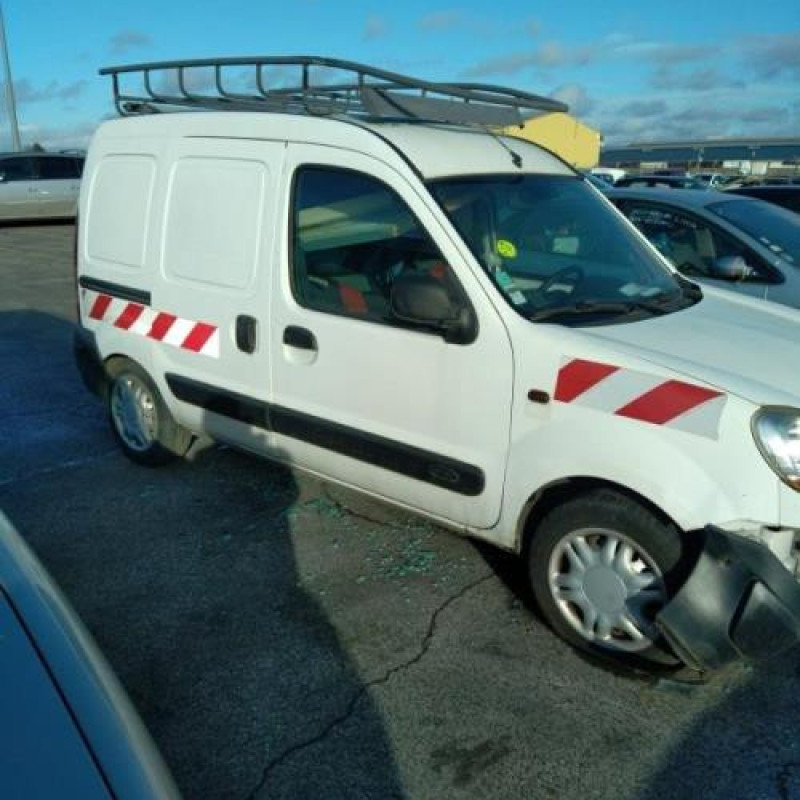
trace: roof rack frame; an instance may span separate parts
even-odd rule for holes
[[[496,126],[523,125],[526,118],[543,112],[566,111],[568,106],[556,100],[507,87],[474,83],[442,83],[423,80],[346,60],[308,56],[259,56],[155,62],[103,68],[100,75],[111,75],[115,107],[122,116],[188,107],[197,109],[265,111],[322,116],[344,115],[376,120],[437,122],[464,125]],[[297,85],[270,88],[265,84],[264,71],[268,67],[293,68],[299,70]],[[251,69],[250,82],[253,93],[232,91],[224,73],[232,67]],[[187,70],[213,69],[213,87],[199,91],[187,87]],[[352,80],[336,83],[313,83],[311,68],[335,70],[351,74]],[[176,77],[176,90],[161,91],[153,86],[152,73],[171,73]],[[142,80],[141,91],[129,93],[120,90],[120,76],[139,74]]]

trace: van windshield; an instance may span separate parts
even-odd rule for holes
[[[702,297],[699,288],[669,270],[592,187],[576,176],[522,175],[498,175],[437,180],[429,183],[430,190],[504,297],[518,312],[529,319],[572,325],[595,325],[637,320],[675,311],[697,302]]]

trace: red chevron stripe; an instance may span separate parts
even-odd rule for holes
[[[565,403],[571,402],[609,376],[618,371],[620,367],[578,359],[574,359],[560,369],[555,392],[555,399]]]
[[[721,396],[720,392],[674,380],[670,380],[654,388],[617,410],[614,414],[659,425],[670,422],[682,414],[716,397]]]
[[[177,316],[164,312],[159,312],[155,318],[147,335],[150,338],[160,341],[165,337],[176,320]]]
[[[99,294],[96,298],[89,313],[89,317],[96,320],[102,320],[106,311],[112,302],[112,298],[107,295]]]
[[[136,321],[142,313],[145,308],[141,305],[133,303],[128,303],[123,311],[114,323],[115,327],[125,330],[129,329]]]
[[[200,351],[215,331],[217,327],[201,322],[197,322],[193,328],[184,340],[180,347],[196,352]]]

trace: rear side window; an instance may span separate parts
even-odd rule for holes
[[[101,161],[94,175],[90,193],[87,227],[87,255],[90,260],[101,261],[127,268],[138,269],[144,267],[145,249],[155,176],[155,159],[146,155],[110,155]]]
[[[51,158],[45,157],[37,157],[39,178],[43,180],[68,179],[77,179],[79,175],[75,159],[66,157]]]
[[[32,159],[24,157],[16,157],[14,158],[0,159],[0,174],[3,182],[25,181],[34,179],[34,175]]]
[[[232,289],[244,289],[253,277],[257,263],[268,173],[265,163],[252,160],[203,157],[192,157],[178,161],[173,172],[166,218],[163,264],[165,276],[183,281]]]
[[[394,279],[407,271],[429,274],[441,280],[454,298],[458,296],[455,280],[434,242],[401,198],[387,186],[374,178],[356,172],[323,167],[305,167],[298,172],[295,183],[292,234],[292,283],[295,296],[300,304],[312,309],[374,321],[391,322],[390,293]]]

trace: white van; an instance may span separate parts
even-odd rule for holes
[[[796,311],[697,286],[678,275],[633,226],[565,163],[533,143],[496,136],[483,123],[501,124],[554,102],[497,87],[430,84],[343,61],[267,58],[159,64],[110,69],[122,119],[103,123],[91,144],[81,196],[77,263],[80,313],[77,358],[87,382],[106,398],[113,433],[125,453],[138,463],[159,464],[184,453],[202,436],[258,453],[425,515],[438,523],[519,554],[527,560],[533,593],[552,627],[577,648],[642,666],[684,664],[710,670],[738,656],[758,657],[794,644],[800,632],[797,542],[800,519],[800,318]],[[277,64],[298,69],[297,87],[266,88],[263,73]],[[315,73],[334,68],[351,81],[314,80]],[[188,80],[190,71],[211,68],[213,81]],[[228,89],[227,69],[236,69],[239,92]],[[246,92],[240,85],[243,69],[254,70]],[[124,88],[133,76],[145,87]]]

